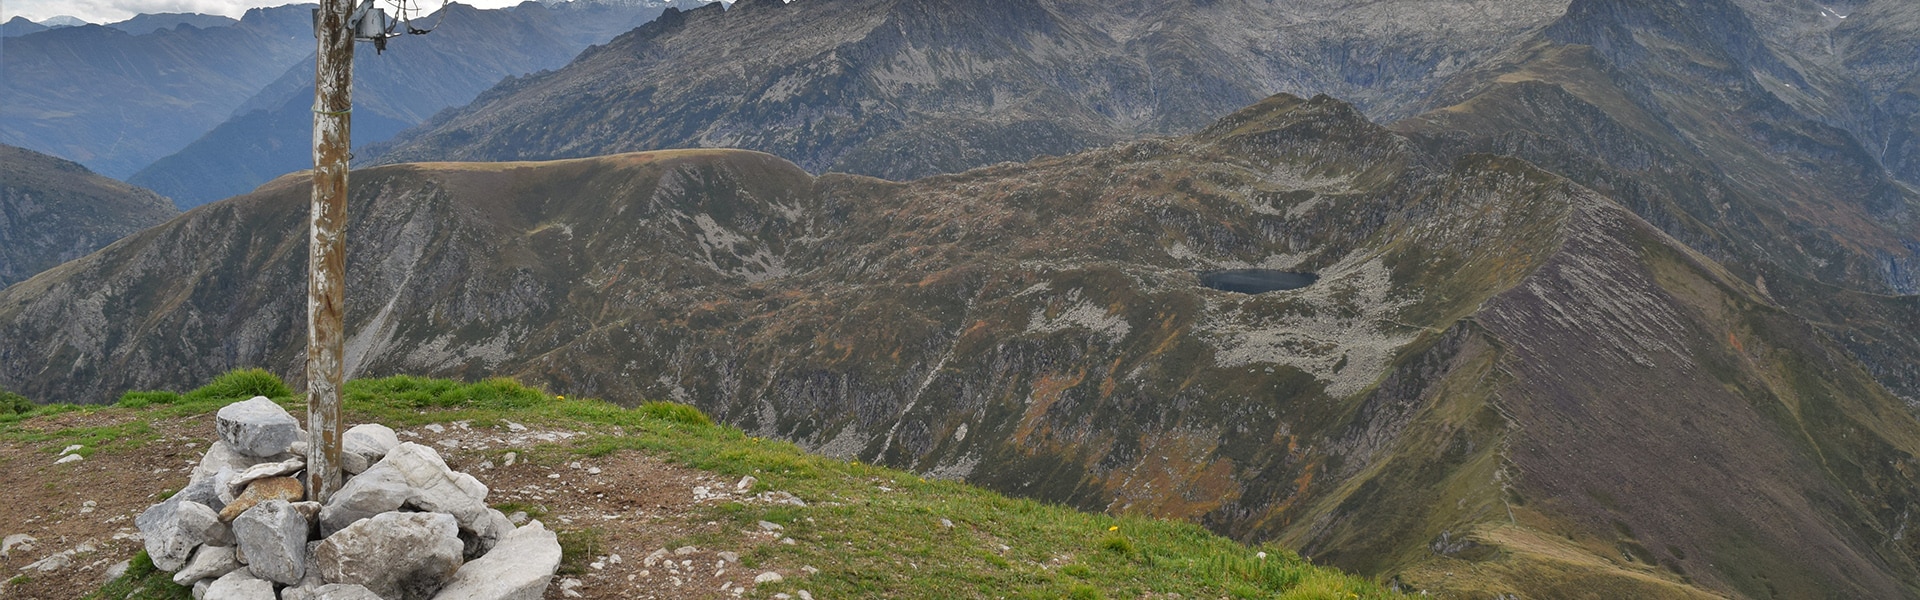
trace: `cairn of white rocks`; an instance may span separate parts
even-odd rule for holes
[[[536,600],[542,597],[559,564],[562,553],[556,535],[536,520],[519,527],[485,503],[489,489],[470,475],[452,471],[432,447],[400,442],[392,429],[376,424],[357,425],[343,433],[343,472],[348,477],[326,504],[308,501],[303,479],[307,437],[291,414],[263,396],[225,406],[216,414],[218,435],[184,489],[142,513],[136,521],[154,565],[190,587],[198,600]]]

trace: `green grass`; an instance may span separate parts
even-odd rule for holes
[[[27,398],[19,394],[0,388],[0,414],[9,415],[31,412],[36,406]]]
[[[192,600],[191,588],[174,584],[168,573],[157,570],[143,549],[131,559],[126,574],[108,583],[99,590],[86,596],[84,600]]]
[[[759,521],[779,523],[796,544],[762,544],[742,553],[748,568],[819,569],[814,575],[791,574],[785,582],[757,587],[749,598],[807,589],[817,597],[1135,598],[1148,593],[1210,598],[1380,598],[1394,595],[1371,581],[1311,564],[1279,546],[1248,547],[1191,524],[1139,517],[1092,514],[1034,501],[1010,498],[957,482],[924,480],[914,474],[808,454],[793,444],[749,436],[731,427],[715,424],[694,408],[660,401],[628,409],[597,400],[559,397],[503,378],[471,383],[411,377],[350,381],[343,393],[348,422],[379,422],[397,427],[466,420],[478,425],[508,421],[584,432],[569,442],[529,449],[527,459],[562,460],[568,455],[598,456],[637,450],[677,464],[733,478],[751,475],[759,480],[753,491],[781,490],[806,500],[807,507],[734,502],[700,509],[683,517],[692,522],[716,521],[726,526],[673,542],[704,547],[746,547],[739,531],[756,529]],[[222,377],[219,390],[188,392],[172,402],[155,402],[145,395],[112,410],[141,410],[163,416],[187,410],[212,411],[225,402],[251,396],[263,388]],[[561,528],[564,569],[579,570],[581,562],[601,552],[601,531]],[[135,568],[98,595],[116,598],[139,589],[173,590],[163,576]],[[300,404],[289,393],[266,394],[294,408]],[[532,513],[538,506],[502,505]],[[22,434],[0,426],[0,436]]]

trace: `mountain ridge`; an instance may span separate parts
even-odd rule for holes
[[[671,15],[583,55],[567,67],[528,81],[510,81],[388,144],[373,148],[379,162],[548,159],[672,147],[727,146],[775,152],[816,173],[835,170],[904,180],[998,162],[1064,154],[1137,137],[1191,131],[1277,91],[1317,92],[1319,83],[1389,115],[1438,78],[1502,46],[1509,37],[1551,18],[1555,1],[1455,4],[1409,1],[1350,8],[1337,3],[1217,2],[1177,8],[1151,3],[1098,3],[1040,0],[1017,3],[1022,18],[999,20],[974,4],[897,0],[864,0],[802,5],[749,4],[729,12],[716,6]],[[1400,20],[1412,30],[1384,41],[1370,23],[1395,10],[1432,18]],[[709,68],[695,57],[729,57],[736,69]],[[786,49],[775,55],[758,50],[767,45]],[[1447,20],[1458,12],[1479,18]]]
[[[400,164],[356,172],[350,215],[348,367],[356,376],[408,371],[474,379],[505,374],[583,396],[683,399],[752,434],[785,438],[814,450],[1090,509],[1188,519],[1243,540],[1278,539],[1324,562],[1428,589],[1537,595],[1603,585],[1650,597],[1692,597],[1752,589],[1757,576],[1786,593],[1904,594],[1915,585],[1914,549],[1890,538],[1918,484],[1902,470],[1920,449],[1920,423],[1845,352],[1754,287],[1604,196],[1517,159],[1485,154],[1437,156],[1337,100],[1277,95],[1200,132],[901,183],[850,175],[814,176],[774,155],[730,150],[676,150],[550,162]],[[127,387],[165,387],[171,377],[251,363],[293,375],[304,355],[293,322],[303,261],[302,231],[307,184],[288,176],[0,293],[0,385],[56,400]],[[1310,287],[1249,297],[1202,288],[1196,273],[1247,266],[1316,272]],[[160,287],[181,267],[200,273],[191,287]],[[1671,471],[1629,498],[1605,493]],[[1669,402],[1643,402],[1634,390],[1664,390]]]
[[[424,17],[439,27],[436,35],[408,36],[381,55],[362,54],[355,60],[355,149],[356,153],[447,108],[462,105],[501,79],[563,65],[582,49],[653,19],[665,6],[692,4],[695,0],[627,7],[600,2],[578,2],[551,7],[537,3],[497,10],[482,10],[458,3],[447,6],[447,15]],[[281,174],[311,167],[310,134],[313,72],[310,52],[306,61],[292,61],[279,78],[263,86],[226,119],[186,146],[139,169],[127,181],[167,194],[184,209],[246,192]]]
[[[311,5],[290,5],[268,9],[250,9],[237,25],[227,27],[167,29],[139,36],[99,25],[61,28],[8,38],[4,58],[7,78],[0,86],[0,142],[71,159],[109,177],[122,178],[193,140],[299,57],[311,52]]]

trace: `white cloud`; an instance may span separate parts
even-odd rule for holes
[[[75,16],[92,23],[107,23],[121,21],[140,13],[190,12],[223,15],[239,19],[249,8],[264,6],[279,6],[298,2],[250,0],[4,0],[0,5],[0,22],[20,15],[34,21],[41,21],[54,16],[65,15]],[[494,8],[517,5],[521,0],[464,0],[460,2],[483,8]],[[421,0],[429,9],[438,8],[441,0]]]

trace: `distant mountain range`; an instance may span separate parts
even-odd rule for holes
[[[351,181],[347,366],[356,377],[412,372],[474,379],[508,375],[586,397],[681,399],[757,434],[790,438],[821,452],[900,466],[1076,506],[1192,519],[1243,539],[1280,539],[1326,563],[1465,597],[1556,597],[1555,589],[1603,590],[1619,597],[1903,596],[1920,578],[1914,543],[1899,533],[1905,508],[1920,497],[1920,420],[1818,326],[1781,309],[1756,287],[1605,196],[1515,158],[1432,154],[1334,99],[1275,96],[1187,137],[1130,142],[1084,153],[898,183],[851,175],[814,176],[774,155],[728,150],[679,150],[544,163],[433,163],[360,170]],[[308,183],[288,176],[0,292],[0,383],[36,397],[92,402],[128,389],[167,387],[244,363],[298,376],[303,359],[302,299]],[[1246,267],[1317,273],[1317,283],[1294,291],[1247,295],[1207,289],[1200,274]]]
[[[170,201],[152,192],[97,175],[75,163],[16,147],[0,145],[0,289],[60,264],[89,254],[121,238],[171,218],[179,214]]]
[[[0,37],[10,37],[48,30],[47,26],[31,21],[23,17],[17,16],[0,24]]]
[[[236,25],[240,22],[227,16],[192,13],[153,13],[137,15],[124,21],[106,24],[106,26],[137,35],[152,33],[158,30],[171,30],[184,25],[199,29],[203,29]]]
[[[179,13],[143,15],[119,23],[50,29],[18,19],[10,25],[0,65],[0,141],[68,158],[106,175],[158,187],[186,207],[242,192],[283,173],[311,166],[304,140],[310,120],[289,105],[300,86],[310,86],[312,45],[310,4],[251,10],[241,19]],[[420,122],[440,110],[461,105],[502,78],[562,66],[580,50],[652,19],[668,6],[697,7],[701,0],[641,1],[581,0],[573,2],[529,3],[511,9],[483,10],[450,3],[449,27],[437,34],[396,41],[389,55],[357,60],[359,112],[356,140],[367,144]]]
[[[237,20],[226,16],[195,13],[152,13],[140,14],[123,21],[105,24],[105,26],[137,35],[152,33],[158,30],[169,30],[184,25],[199,29],[237,25]],[[75,17],[56,17],[37,23],[22,17],[17,16],[0,25],[0,37],[12,37],[56,28],[84,26],[90,24]]]
[[[836,171],[905,179],[1047,154],[1062,154],[1145,135],[1190,131],[1275,92],[1325,92],[1350,100],[1377,119],[1408,115],[1441,82],[1561,14],[1566,0],[1442,2],[1246,1],[1183,3],[1137,0],[1111,2],[1027,0],[846,0],[786,4],[778,0],[744,0],[723,11],[719,5],[677,12],[584,54],[565,69],[503,83],[473,103],[371,152],[377,161],[550,159],[672,147],[738,147],[775,153],[813,172]]]
[[[1539,1],[745,0],[727,9],[672,10],[553,71],[511,78],[361,154],[352,189],[347,362],[353,375],[511,376],[574,395],[687,401],[734,425],[811,448],[1082,507],[1186,518],[1245,540],[1278,540],[1321,561],[1452,597],[1920,598],[1920,538],[1907,530],[1920,496],[1920,55],[1920,4],[1905,0],[1543,0]],[[230,368],[261,365],[300,380],[305,183],[296,175],[196,211],[0,292],[0,386],[46,399],[98,403],[127,388],[190,387]],[[181,170],[217,178],[220,150],[300,118],[295,81],[255,99],[259,124],[226,128]],[[1307,287],[1249,296],[1208,288],[1209,276],[1250,268],[1289,274]],[[372,120],[392,129],[426,114],[397,103]]]
[[[504,78],[562,66],[591,44],[601,43],[656,18],[667,5],[652,3],[625,5],[592,1],[551,5],[527,3],[511,9],[481,10],[460,4],[449,4],[446,17],[433,17],[421,26],[438,24],[433,34],[394,40],[385,54],[362,52],[356,56],[353,133],[357,151],[422,122],[443,109],[460,106]],[[233,115],[185,147],[150,164],[127,178],[130,182],[157,190],[185,209],[245,192],[282,174],[312,167],[311,145],[313,72],[310,53],[233,111]],[[696,0],[677,0],[679,6],[690,8],[701,4]]]
[[[112,178],[125,178],[155,160],[180,149],[222,121],[239,105],[313,50],[310,5],[293,5],[249,11],[236,25],[203,29],[179,28],[138,35],[99,25],[59,28],[5,39],[5,52],[0,54],[0,142],[67,158]]]

